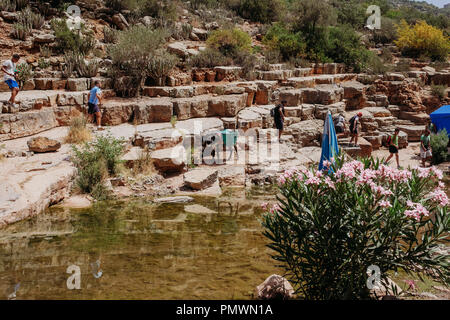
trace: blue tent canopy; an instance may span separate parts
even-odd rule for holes
[[[450,105],[444,105],[442,107],[430,114],[430,117],[432,122],[436,127],[438,131],[439,131],[445,128],[450,138]]]

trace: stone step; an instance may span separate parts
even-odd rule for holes
[[[320,84],[313,87],[307,88],[294,89],[282,90],[279,91],[279,100],[286,100],[288,106],[297,106],[303,103],[312,104],[320,104],[327,105],[342,101],[344,96],[344,89],[338,85],[330,84]]]
[[[323,75],[315,75],[303,77],[294,77],[287,79],[286,85],[291,86],[295,88],[304,88],[313,87],[320,84],[335,84],[346,81],[351,81],[356,79],[357,74],[342,74],[328,75],[321,74]]]

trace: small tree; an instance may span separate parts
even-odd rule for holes
[[[208,46],[219,51],[226,56],[233,56],[241,51],[250,52],[251,46],[251,38],[248,33],[237,28],[232,29],[224,29],[213,31],[209,37],[207,41]]]
[[[383,165],[372,159],[344,163],[343,158],[338,158],[335,165],[325,163],[326,167],[332,168],[335,174],[328,174],[315,170],[288,170],[280,178],[280,192],[277,203],[263,216],[264,235],[270,240],[269,247],[275,251],[273,258],[285,269],[297,292],[309,299],[364,299],[370,297],[367,270],[373,264],[380,268],[382,284],[387,285],[388,272],[403,269],[407,274],[429,272],[446,284],[450,282],[449,259],[438,250],[438,246],[449,241],[450,217],[447,212],[448,199],[443,189],[442,172],[434,168],[420,168],[409,170],[398,170]]]

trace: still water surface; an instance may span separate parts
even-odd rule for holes
[[[77,210],[55,207],[38,216],[0,230],[0,299],[5,299],[16,291],[16,299],[251,299],[256,286],[273,273],[282,273],[270,257],[271,250],[266,247],[267,242],[262,233],[260,204],[272,196],[256,192],[241,191],[226,194],[220,198],[195,198],[194,202],[186,204],[154,204],[144,199],[96,203],[92,208]],[[71,275],[65,272],[70,265],[79,266],[81,273],[80,290],[68,290],[66,281]],[[192,204],[201,205],[204,209],[192,208]]]

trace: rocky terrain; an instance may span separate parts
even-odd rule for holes
[[[48,57],[49,67],[39,68],[39,47],[44,44],[52,46],[55,38],[48,23],[25,40],[14,40],[9,37],[10,27],[17,18],[15,12],[0,12],[2,61],[17,51],[35,68],[34,77],[25,83],[14,108],[6,104],[10,94],[7,86],[2,82],[0,86],[0,140],[4,145],[1,151],[5,158],[0,164],[0,225],[11,223],[39,213],[47,207],[68,197],[76,170],[70,162],[71,147],[63,142],[71,119],[87,112],[87,95],[95,80],[101,81],[105,99],[102,109],[102,124],[107,129],[94,134],[122,137],[127,141],[127,152],[123,158],[130,167],[138,160],[144,147],[151,151],[150,157],[158,172],[140,181],[126,177],[112,178],[111,185],[118,195],[129,196],[201,193],[206,194],[220,194],[223,187],[234,186],[242,187],[273,182],[276,174],[290,167],[306,166],[320,159],[320,143],[325,117],[329,111],[333,116],[342,113],[348,121],[355,113],[362,112],[360,147],[349,147],[344,144],[350,139],[344,135],[340,139],[342,147],[352,156],[368,156],[383,147],[386,137],[399,127],[401,148],[418,141],[431,112],[450,101],[447,88],[443,100],[432,94],[430,85],[450,85],[450,70],[448,66],[438,71],[424,63],[409,60],[410,71],[377,75],[348,73],[344,65],[336,63],[311,64],[307,67],[293,68],[285,64],[270,64],[269,68],[255,70],[255,79],[248,80],[240,66],[219,66],[212,68],[175,69],[163,86],[145,86],[140,97],[133,98],[118,98],[113,88],[113,80],[107,77],[104,67],[110,63],[107,57],[99,58],[101,67],[95,78],[64,78],[60,70],[64,60],[61,55]],[[209,166],[204,163],[188,164],[191,142],[200,141],[208,134],[223,129],[239,129],[238,153],[223,164]],[[95,31],[97,49],[104,50],[103,29],[106,24],[123,30],[128,24],[123,15],[96,4],[77,1],[87,25]],[[208,31],[215,28],[214,23],[195,24],[189,40],[172,40],[166,44],[167,50],[183,60],[204,50]],[[287,100],[286,129],[279,144],[270,111],[281,100]],[[252,34],[254,43],[259,43],[252,24],[245,22],[241,27]],[[49,137],[51,141],[28,141],[37,137]],[[180,15],[180,23],[189,21],[187,15]],[[62,144],[58,147],[53,140]]]

